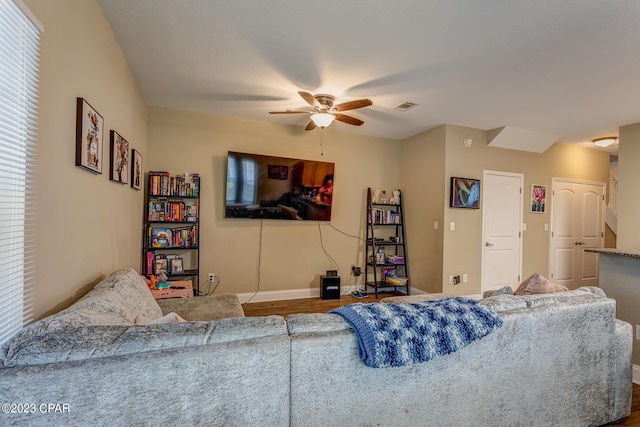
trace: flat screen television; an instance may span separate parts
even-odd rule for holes
[[[227,158],[225,218],[300,220],[327,221],[331,219],[332,198],[334,185],[334,163],[245,153],[229,151]]]

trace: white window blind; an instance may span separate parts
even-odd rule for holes
[[[4,342],[23,327],[32,318],[31,303],[35,269],[35,222],[33,170],[35,153],[36,104],[37,99],[39,36],[42,27],[20,0],[0,0],[0,343]]]

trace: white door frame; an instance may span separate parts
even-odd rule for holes
[[[520,237],[519,242],[519,256],[518,277],[522,279],[523,251],[523,231],[524,197],[523,191],[524,185],[524,174],[500,171],[488,170],[483,170],[483,180],[485,183],[487,179],[487,175],[499,175],[517,178],[520,180],[520,193],[519,216],[518,220]],[[485,230],[485,210],[484,197],[483,195],[482,214],[482,237],[480,249],[482,255],[481,258],[481,293],[485,292],[487,285],[485,282],[485,276],[484,272],[485,264],[485,256],[484,245],[486,241]]]

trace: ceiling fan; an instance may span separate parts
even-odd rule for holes
[[[335,97],[327,94],[321,94],[313,95],[304,91],[298,91],[299,95],[310,105],[313,107],[313,110],[295,110],[277,111],[269,112],[269,114],[311,114],[311,119],[305,129],[307,131],[314,130],[317,126],[323,129],[328,126],[335,120],[352,125],[359,126],[363,124],[363,121],[354,117],[340,113],[373,105],[370,99],[361,99],[342,103],[334,105]]]

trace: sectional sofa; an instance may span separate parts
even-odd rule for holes
[[[0,355],[0,423],[4,425],[125,426],[183,425],[206,426],[537,426],[598,426],[623,418],[631,412],[631,325],[615,319],[615,301],[607,298],[599,288],[584,288],[559,294],[521,296],[501,295],[483,299],[481,303],[497,312],[503,321],[502,328],[454,353],[424,363],[394,368],[367,368],[359,358],[356,337],[347,322],[335,314],[299,314],[287,316],[229,317],[207,321],[152,323],[172,317],[158,305],[139,276],[131,269],[116,271],[69,308],[30,325],[3,345]],[[194,298],[191,303],[214,307],[216,298]]]

